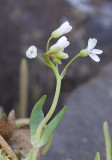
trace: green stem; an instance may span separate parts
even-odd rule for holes
[[[80,58],[80,54],[78,54],[74,57],[73,57],[65,67],[62,72],[61,75],[62,79],[64,76],[62,75],[64,75],[67,69],[73,61],[77,59],[79,56]]]
[[[57,66],[55,66],[48,56],[45,54],[43,54],[44,59],[48,62],[49,66],[53,71],[57,79],[57,76],[59,76],[59,74]]]
[[[45,125],[49,120],[53,114],[55,110],[58,100],[60,92],[61,84],[61,80],[60,75],[58,78],[57,76],[57,81],[56,90],[53,102],[51,107],[48,113],[44,119],[43,120],[41,124],[42,128],[45,126]]]
[[[39,151],[39,147],[34,147],[31,154],[30,160],[36,160],[37,158],[38,153]],[[29,159],[28,158],[28,160],[29,160]]]
[[[49,67],[49,64],[42,59],[38,56],[36,57],[46,65]]]
[[[48,52],[49,48],[49,44],[52,38],[52,36],[48,39],[46,47],[46,52]]]
[[[60,92],[61,84],[61,78],[57,71],[54,69],[53,68],[54,74],[55,72],[57,82],[56,85],[56,89],[53,101],[50,109],[46,116],[40,124],[38,128],[37,134],[38,132],[38,131],[42,130],[45,125],[49,120],[53,114],[55,110],[58,100]]]
[[[50,109],[46,116],[42,121],[39,126],[37,130],[36,134],[35,138],[36,136],[34,147],[32,153],[31,160],[36,160],[36,159],[39,149],[37,146],[38,146],[40,139],[40,138],[42,131],[43,128],[49,120],[53,114],[55,110],[59,97],[61,86],[61,78],[56,67],[55,66],[47,56],[46,59],[49,64],[50,68],[52,68],[53,71],[56,77],[56,89],[53,101]]]

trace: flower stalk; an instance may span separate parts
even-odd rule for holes
[[[50,60],[49,58],[46,58],[49,63],[49,64],[53,71],[56,77],[56,89],[53,101],[50,109],[46,116],[40,124],[37,130],[36,134],[35,138],[36,137],[34,146],[34,150],[32,151],[32,155],[31,160],[36,160],[37,155],[39,150],[39,147],[38,146],[41,134],[42,131],[44,127],[49,120],[52,116],[54,112],[57,105],[60,92],[61,86],[61,76],[59,74],[57,69],[54,65]]]
[[[73,61],[77,59],[79,56],[80,58],[80,54],[77,54],[76,56],[71,59],[67,65],[66,65],[61,74],[61,78],[63,78],[65,74],[67,69]]]
[[[52,35],[48,40],[46,47],[46,52],[48,52],[49,48],[49,44],[52,39]]]

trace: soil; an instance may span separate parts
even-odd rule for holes
[[[26,156],[32,147],[31,143],[30,142],[30,133],[29,129],[27,129],[21,128],[23,129],[19,129],[14,132],[14,134],[11,139],[11,145],[14,150],[20,151],[20,153],[24,156]]]

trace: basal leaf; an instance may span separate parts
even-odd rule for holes
[[[43,132],[40,140],[40,145],[39,143],[38,147],[41,147],[45,145],[48,141],[50,137],[58,125],[66,111],[66,107],[64,107],[55,117],[47,126]]]
[[[30,121],[30,128],[31,138],[33,142],[33,138],[35,137],[36,131],[39,125],[44,118],[44,114],[43,113],[42,108],[46,99],[46,96],[44,96],[35,104],[31,114]]]

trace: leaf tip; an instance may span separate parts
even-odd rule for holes
[[[103,126],[104,130],[106,128],[108,128],[108,122],[106,121],[104,121]]]
[[[104,121],[103,125],[106,126],[108,125],[108,122],[106,121]]]
[[[99,152],[97,152],[96,155],[100,156]]]
[[[100,160],[100,154],[101,153],[97,152],[95,157],[94,160]]]
[[[42,98],[46,100],[47,96],[48,95],[44,95]]]
[[[64,106],[64,110],[66,111],[67,110],[67,106]]]

